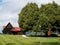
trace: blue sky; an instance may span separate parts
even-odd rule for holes
[[[18,22],[17,24],[18,19],[18,15],[22,8],[29,2],[30,4],[30,2],[34,2],[38,4],[39,7],[41,4],[45,4],[51,2],[51,4],[53,0],[0,0],[0,31],[1,33],[3,28],[2,27],[6,25],[7,25],[8,21],[9,23],[10,21],[13,26],[17,26],[18,28]],[[60,5],[60,0],[54,0],[54,1]]]

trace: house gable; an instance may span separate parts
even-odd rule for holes
[[[7,27],[6,25],[2,32],[5,34],[10,34],[11,32],[11,30],[13,27],[10,22],[7,24]]]

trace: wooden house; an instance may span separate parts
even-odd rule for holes
[[[17,27],[13,27],[11,23],[10,22],[5,26],[3,26],[3,31],[2,29],[3,34],[21,34],[21,28]]]

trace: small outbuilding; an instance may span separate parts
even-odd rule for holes
[[[17,27],[13,27],[11,23],[10,22],[5,26],[3,26],[3,31],[2,29],[3,34],[23,34],[21,32],[21,28]]]

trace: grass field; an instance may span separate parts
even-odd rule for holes
[[[45,45],[45,43],[47,43],[46,45],[48,45],[49,42],[50,45],[53,45],[54,44],[54,45],[60,45],[60,37],[28,37],[28,38],[25,38],[20,35],[0,35],[0,45]],[[44,43],[44,44],[43,43]]]

